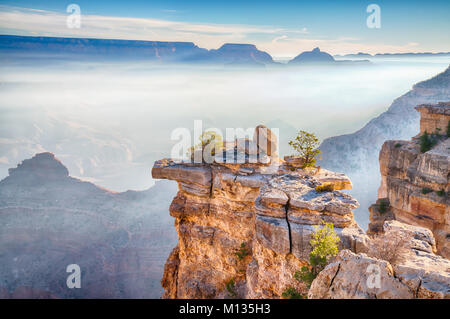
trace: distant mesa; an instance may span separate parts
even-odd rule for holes
[[[336,61],[335,60],[331,55],[327,53],[322,51],[317,47],[311,51],[306,51],[300,54],[290,61],[289,60],[289,64],[296,64],[301,63],[306,64],[327,63],[333,63]]]
[[[269,54],[263,51],[258,50],[255,45],[251,44],[240,44],[228,43],[223,45],[217,50],[213,49],[209,51],[212,56],[214,60],[220,61],[226,65],[250,64],[254,64],[263,66],[266,64],[271,64],[275,63],[272,58]]]
[[[368,60],[335,60],[332,55],[326,52],[322,51],[318,47],[310,51],[306,51],[300,54],[289,62],[288,64],[293,65],[354,65],[358,64],[359,65],[364,65],[372,63]],[[365,56],[362,52],[358,57]]]
[[[268,53],[258,50],[254,44],[242,44],[226,43],[218,49],[207,50],[199,47],[191,42],[142,41],[84,38],[35,37],[27,36],[0,35],[0,53],[12,55],[17,58],[24,54],[34,57],[39,56],[56,56],[70,59],[125,60],[129,59],[163,63],[213,64],[263,66],[267,64],[277,64]]]
[[[36,154],[32,159],[26,159],[15,168],[10,168],[8,171],[10,176],[16,178],[20,178],[31,179],[35,178],[44,177],[48,180],[62,179],[68,177],[69,173],[67,169],[59,160],[55,158],[54,154],[47,152]]]
[[[334,55],[334,57],[339,58],[343,57],[348,58],[367,58],[374,57],[371,54],[362,52],[358,52],[357,54],[352,54],[338,55]]]

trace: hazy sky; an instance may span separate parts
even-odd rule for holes
[[[229,0],[224,2],[189,0],[157,0],[147,1],[143,0],[111,1],[73,0],[81,9],[81,29],[71,29],[65,26],[68,14],[65,10],[71,1],[44,0],[39,2],[27,0],[2,0],[0,4],[0,34],[63,36],[129,39],[146,40],[191,41],[202,47],[209,48],[216,48],[226,42],[251,43],[275,56],[294,56],[301,52],[317,46],[331,53],[377,52],[450,51],[450,1],[433,0],[429,1],[324,1],[266,1],[262,0],[252,1]],[[366,13],[366,7],[372,3],[379,5],[381,12],[381,28],[367,28],[366,20],[370,13]]]

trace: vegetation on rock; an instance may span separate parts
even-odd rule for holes
[[[368,254],[369,256],[388,261],[391,265],[399,264],[402,260],[407,251],[408,240],[403,233],[398,232],[391,234],[388,238],[385,234],[381,235],[376,235],[371,242],[370,247]]]
[[[429,188],[425,187],[423,189],[422,187],[421,193],[425,195],[426,194],[433,192],[433,190]]]
[[[210,156],[214,156],[217,150],[222,150],[224,143],[221,135],[214,131],[205,131],[199,136],[200,143],[193,146],[189,149],[188,156],[190,156],[191,160],[194,160],[194,155],[196,150],[202,150],[203,153],[206,148],[206,155]]]
[[[237,293],[235,289],[235,282],[234,278],[232,278],[226,282],[225,286],[228,293],[228,296],[231,298],[235,298],[237,297]]]
[[[438,191],[436,191],[436,193],[437,195],[441,197],[442,197],[446,194],[444,190],[442,189]]]
[[[245,258],[245,256],[249,255],[250,253],[249,249],[246,247],[246,243],[244,242],[242,242],[240,246],[239,251],[238,251],[235,253],[239,260],[241,260]]]
[[[298,133],[295,139],[291,141],[289,141],[289,145],[293,147],[296,152],[302,157],[304,161],[303,164],[303,168],[310,167],[314,166],[318,158],[321,151],[318,148],[319,144],[320,146],[319,139],[313,134],[302,130],[298,132]]]
[[[329,182],[326,182],[322,184],[315,187],[315,190],[318,192],[330,192],[334,191],[334,184]]]
[[[432,136],[431,136],[425,131],[423,135],[421,136],[420,137],[420,150],[423,154],[424,153],[430,150],[436,143],[436,139]]]
[[[380,200],[378,207],[378,211],[382,214],[384,214],[387,210],[389,206],[389,202],[385,199],[381,199],[383,200]]]
[[[327,265],[332,257],[336,256],[338,252],[338,246],[340,239],[337,235],[333,224],[322,221],[321,225],[315,227],[314,231],[311,235],[310,243],[313,248],[309,255],[309,265],[302,267],[300,271],[298,271],[294,274],[294,278],[299,281],[304,282],[309,289],[313,281],[317,276]],[[284,291],[291,297],[296,295],[292,291],[293,287],[289,287]]]
[[[302,299],[305,297],[297,291],[294,287],[288,287],[283,291],[282,296],[285,299]]]

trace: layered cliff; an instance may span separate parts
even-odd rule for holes
[[[341,248],[348,248],[355,252],[365,251],[367,237],[354,221],[352,210],[358,206],[357,200],[338,190],[351,188],[351,182],[345,175],[323,170],[306,171],[294,168],[275,156],[270,156],[270,163],[241,163],[217,161],[210,164],[176,163],[170,159],[158,160],[151,171],[154,178],[176,180],[180,190],[170,206],[170,215],[174,217],[179,240],[166,263],[162,284],[165,290],[164,298],[220,298],[234,295],[245,298],[279,298],[285,289],[292,286],[299,291],[306,292],[306,287],[293,278],[294,273],[304,265],[310,251],[310,236],[315,226],[324,221],[333,223],[338,234],[341,238]],[[318,192],[315,188],[326,182],[334,185],[335,191]]]
[[[421,105],[416,108],[421,114],[419,135],[409,141],[394,140],[384,142],[379,157],[382,180],[378,193],[379,200],[377,204],[371,206],[371,222],[369,226],[369,231],[377,233],[385,220],[394,219],[409,224],[425,227],[431,230],[436,238],[437,244],[437,252],[446,258],[450,258],[450,204],[449,200],[450,152],[450,140],[446,134],[450,119],[450,102]],[[424,137],[425,132],[430,135]]]

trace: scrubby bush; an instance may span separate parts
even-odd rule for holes
[[[246,246],[246,243],[244,242],[242,242],[238,251],[235,253],[239,260],[241,260],[246,257],[245,256],[249,255],[250,251],[249,250]]]
[[[315,190],[318,192],[330,192],[334,191],[334,184],[329,182],[326,182],[322,184],[315,187]]]
[[[449,120],[447,127],[447,132],[446,133],[447,137],[450,137],[450,122]]]
[[[425,187],[426,188],[422,188],[421,193],[425,195],[429,193],[433,192],[433,190],[429,188]]]
[[[223,144],[224,146],[223,140],[221,135],[214,131],[206,131],[201,134],[199,138],[200,142],[189,149],[188,155],[193,162],[194,156],[196,150],[202,150],[202,160],[204,156],[215,156],[216,151],[223,149]],[[206,149],[206,154],[204,153]]]
[[[399,263],[403,260],[405,255],[407,251],[408,246],[407,245],[409,241],[401,232],[396,232],[392,233],[389,233],[389,235],[383,234],[374,236],[370,243],[370,248],[368,254],[369,256],[388,261],[390,264],[394,265]]]
[[[386,200],[380,200],[378,207],[378,211],[382,214],[384,214],[387,210],[389,207],[389,202]]]
[[[402,144],[398,143],[396,143],[395,146],[395,148],[398,148],[402,146]]]
[[[436,191],[436,193],[437,195],[441,197],[442,197],[446,194],[444,190],[442,189],[438,191]]]
[[[226,282],[225,286],[228,293],[228,296],[231,298],[235,298],[237,297],[237,293],[235,289],[235,282],[234,278],[231,278],[230,280]]]
[[[297,133],[295,140],[289,141],[289,145],[292,146],[299,156],[303,158],[303,168],[309,167],[313,167],[315,164],[321,151],[317,149],[320,143],[318,138],[313,134],[302,130]]]
[[[303,299],[303,296],[298,292],[297,291],[294,287],[288,287],[283,291],[282,296],[285,299]]]
[[[421,136],[420,137],[420,150],[423,154],[424,153],[428,151],[436,144],[436,140],[425,131],[423,135]]]

